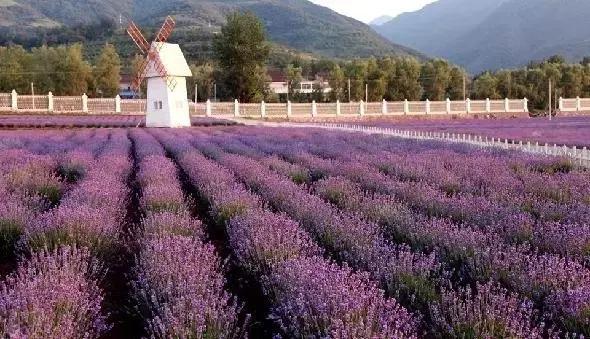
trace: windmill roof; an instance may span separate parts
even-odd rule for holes
[[[153,42],[152,48],[160,49],[158,53],[163,64],[169,76],[173,76],[188,77],[193,75],[182,52],[178,44],[163,43],[159,42]],[[147,65],[146,78],[160,77],[161,75],[155,70],[153,60]]]

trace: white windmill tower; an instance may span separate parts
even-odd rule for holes
[[[146,127],[190,127],[191,123],[187,96],[186,77],[193,76],[179,45],[166,43],[175,26],[174,20],[168,16],[156,36],[155,40],[150,45],[134,22],[130,21],[127,32],[139,48],[145,58],[132,84],[135,91],[139,92],[143,79],[147,78]]]

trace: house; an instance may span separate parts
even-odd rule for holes
[[[123,99],[133,99],[139,97],[138,93],[137,93],[132,89],[132,85],[134,78],[132,75],[128,74],[121,74],[121,76],[119,84],[119,96]]]
[[[328,81],[323,77],[319,75],[315,75],[312,79],[303,79],[296,88],[291,90],[296,93],[307,94],[312,94],[315,88],[323,88],[323,92],[326,94],[332,92]],[[270,78],[269,88],[272,92],[279,95],[286,95],[289,91],[289,86],[291,86],[288,81],[287,75],[283,71],[275,69],[267,71]]]

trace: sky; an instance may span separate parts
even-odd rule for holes
[[[309,0],[315,3],[328,7],[340,13],[367,23],[378,17],[385,15],[395,16],[401,13],[420,9],[425,5],[435,1],[433,0]]]

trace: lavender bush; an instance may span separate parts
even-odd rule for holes
[[[458,291],[443,291],[440,303],[432,306],[433,319],[441,335],[459,338],[534,338],[559,337],[546,329],[544,324],[539,322],[536,313],[533,308],[532,302],[524,300],[519,300],[517,296],[508,294],[506,290],[489,283],[482,285],[478,285],[474,291],[469,288],[462,289]]]
[[[62,247],[50,252],[44,251],[34,254],[32,258],[21,263],[17,271],[1,284],[0,301],[0,333],[1,337],[22,338],[96,338],[109,329],[105,322],[106,315],[101,313],[102,293],[97,284],[101,276],[101,270],[88,251],[74,247]]]
[[[292,337],[326,337],[391,338],[417,338],[417,319],[392,300],[383,299],[383,292],[375,287],[369,280],[366,274],[353,273],[350,269],[331,264],[317,257],[291,259],[277,266],[265,282],[267,293],[271,295],[276,305],[273,310],[274,315],[279,319],[284,330]]]
[[[149,311],[148,331],[152,337],[161,337],[229,338],[238,337],[241,333],[239,310],[232,298],[224,290],[225,281],[221,273],[221,265],[211,245],[204,245],[199,241],[192,238],[181,236],[164,235],[145,239],[137,258],[135,272],[137,279],[135,287],[141,305],[145,305]]]

